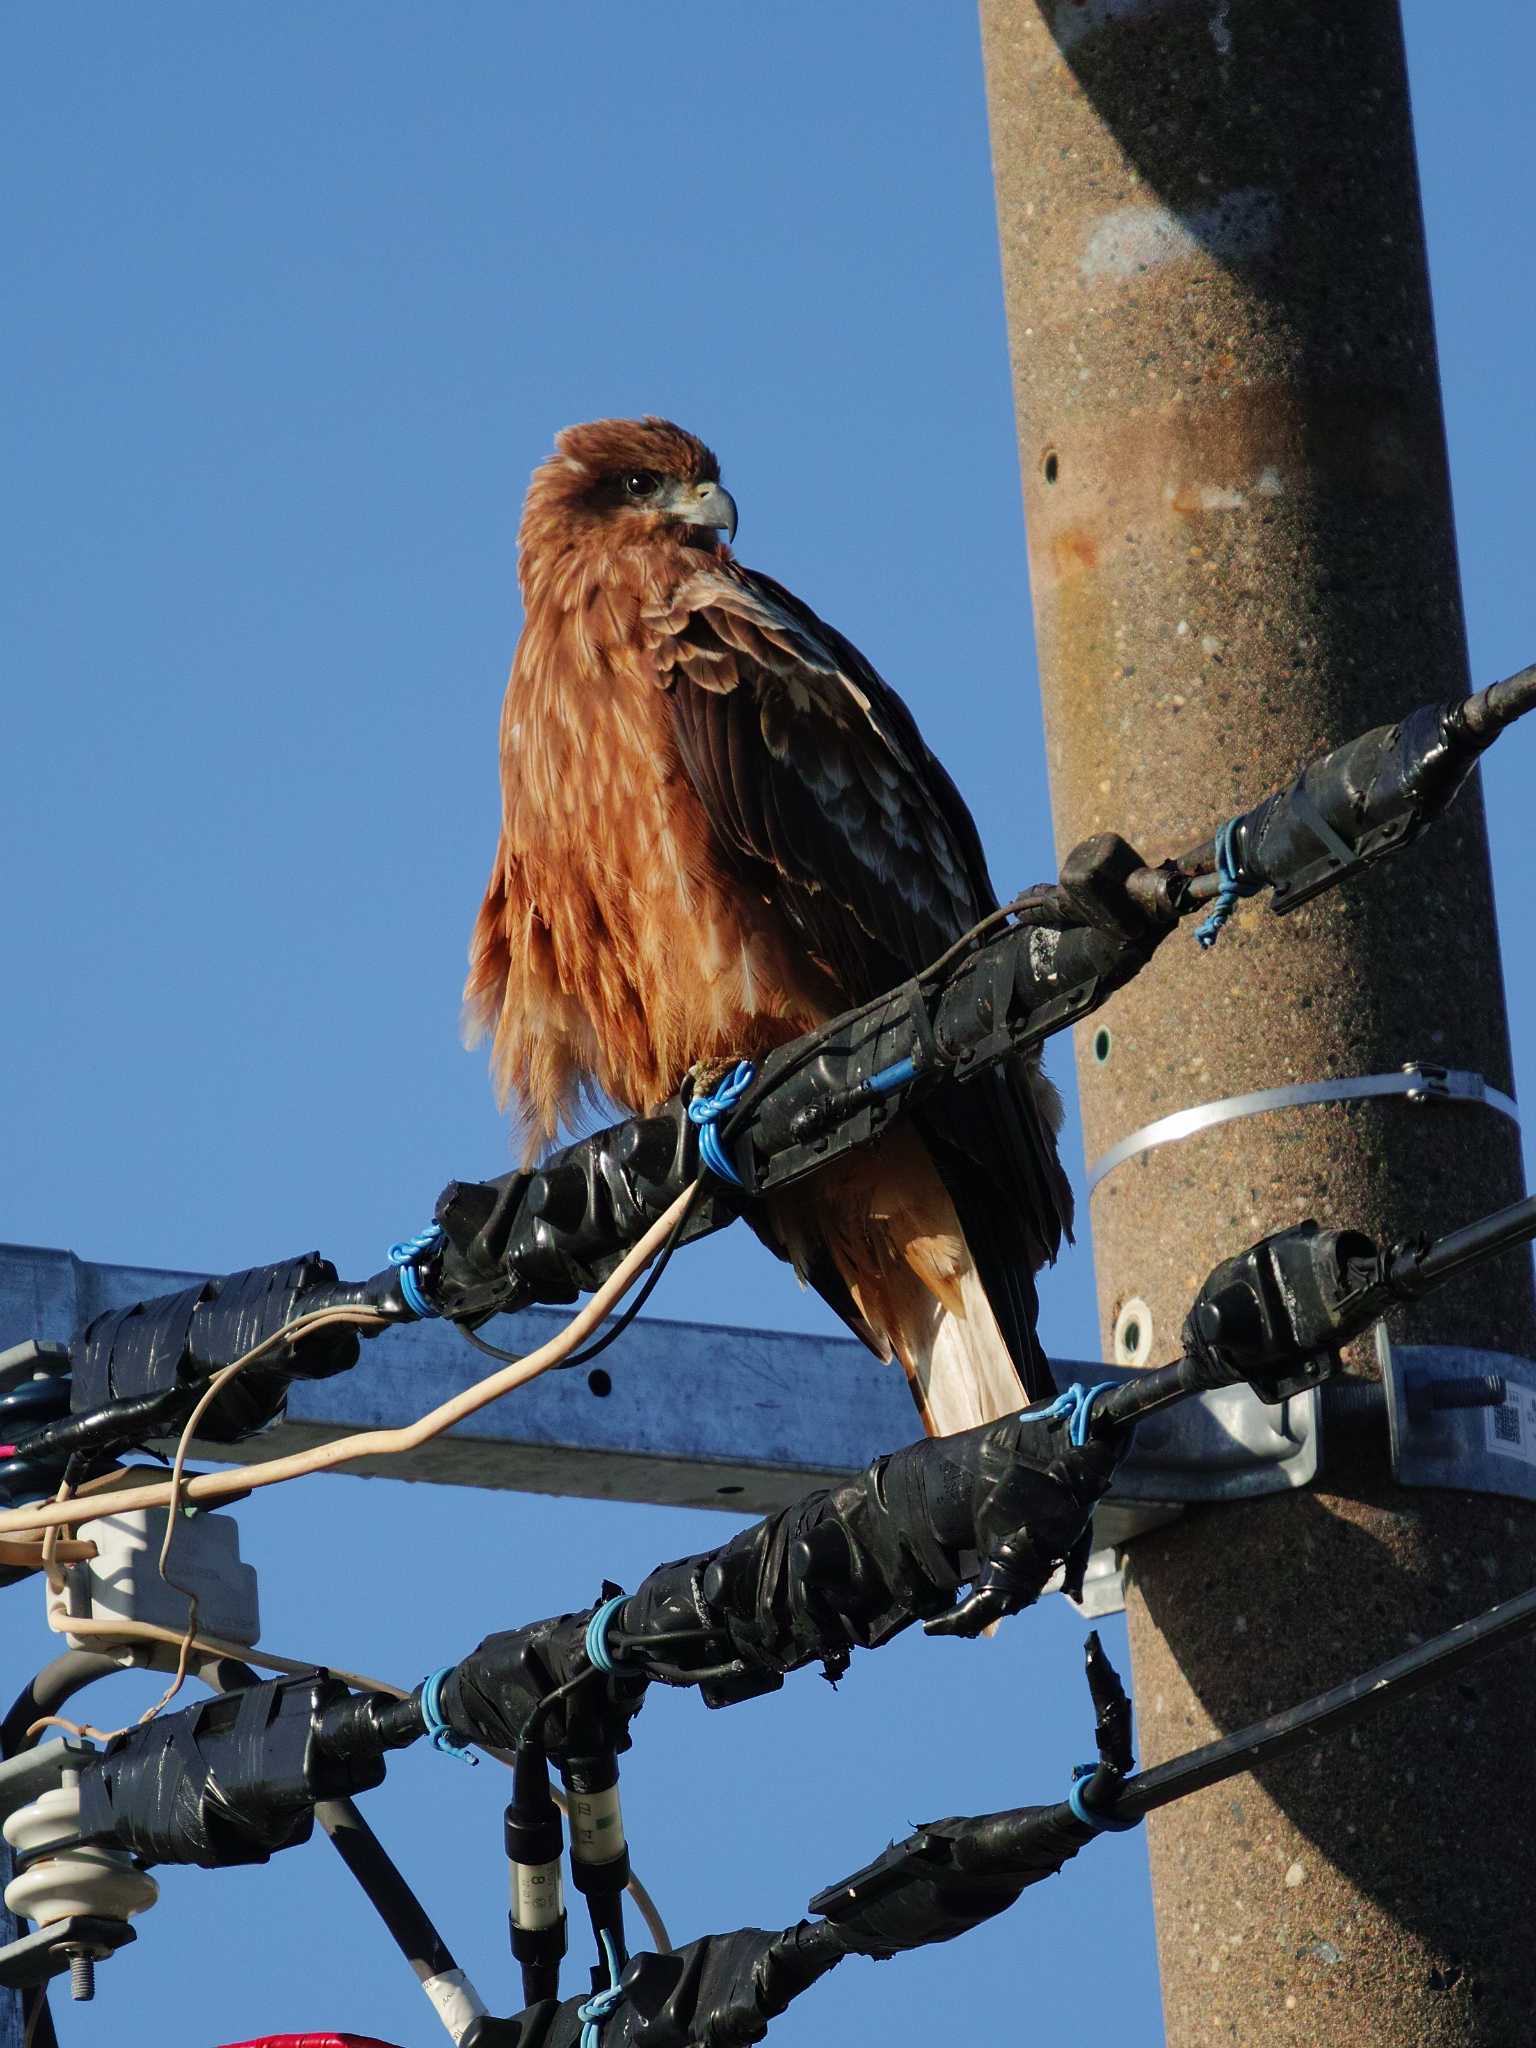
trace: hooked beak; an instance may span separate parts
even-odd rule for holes
[[[737,507],[731,495],[716,481],[677,485],[663,508],[669,515],[693,526],[725,530],[728,540],[733,541],[737,530]]]

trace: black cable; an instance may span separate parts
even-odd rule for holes
[[[99,1679],[127,1668],[119,1656],[85,1650],[71,1650],[57,1657],[29,1682],[0,1721],[0,1754],[9,1759],[31,1744],[26,1731],[39,1719],[57,1712],[74,1694]]]
[[[643,1283],[618,1317],[587,1345],[561,1362],[561,1369],[572,1369],[588,1363],[598,1356],[629,1328],[649,1300],[677,1249],[681,1233],[697,1205],[704,1184],[702,1177],[691,1188],[688,1200],[669,1233]]]
[[[568,1922],[564,1904],[561,1868],[564,1834],[561,1816],[552,1796],[547,1758],[538,1744],[526,1743],[514,1753],[512,1796],[504,1811],[504,1839],[510,1878],[509,1937],[512,1954],[519,1967],[524,2006],[559,1997],[560,1966],[568,1947]]]
[[[11,1758],[36,1742],[26,1731],[39,1719],[58,1711],[74,1694],[100,1678],[127,1668],[118,1657],[102,1652],[70,1650],[53,1660],[31,1679],[0,1722],[0,1756]],[[31,2010],[24,2013],[23,2048],[59,2048],[48,1999],[46,1982],[36,1986]]]
[[[518,1731],[515,1746],[520,1747],[529,1742],[543,1742],[538,1727],[548,1709],[592,1678],[602,1676],[596,1666],[589,1664],[554,1690],[543,1696],[523,1727]]]
[[[458,1964],[424,1907],[351,1798],[317,1801],[314,1816],[381,1919],[392,1940],[422,1983],[457,1970]]]
[[[59,2048],[47,1994],[47,1983],[35,1985],[24,2004],[22,2048]]]
[[[464,1323],[455,1323],[454,1326],[462,1337],[475,1348],[488,1357],[501,1363],[512,1364],[519,1363],[526,1354],[510,1352],[494,1345],[481,1338]]]
[[[1536,1197],[1528,1197],[1443,1236],[1425,1249],[1410,1248],[1398,1254],[1390,1276],[1397,1292],[1410,1298],[1443,1284],[1466,1267],[1536,1238]]]
[[[1112,1810],[1116,1818],[1133,1819],[1236,1774],[1253,1769],[1372,1713],[1377,1707],[1424,1688],[1536,1628],[1536,1589],[1531,1589],[1335,1687],[1217,1741],[1129,1778]]]
[[[420,1983],[457,1969],[456,1960],[422,1904],[350,1797],[316,1802],[315,1817],[380,1918],[393,1941]],[[231,1657],[208,1660],[197,1668],[200,1679],[216,1692],[234,1691],[260,1682],[258,1674],[249,1666]]]

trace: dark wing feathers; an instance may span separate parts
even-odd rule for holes
[[[769,581],[710,569],[695,577],[680,594],[669,647],[674,717],[683,761],[721,839],[747,868],[762,864],[774,871],[773,895],[855,1001],[873,996],[933,958],[992,905],[984,865],[968,863],[934,794],[959,802],[919,738],[904,708],[873,671],[810,613]]]
[[[770,578],[711,564],[679,591],[660,651],[681,758],[716,832],[748,885],[773,898],[853,1003],[872,998],[923,968],[997,905],[976,827],[951,779],[926,747],[907,708],[850,643]],[[1071,1196],[1022,1061],[968,1086],[949,1086],[920,1119],[1026,1386],[1040,1391],[1032,1272],[1054,1255],[1071,1218]]]

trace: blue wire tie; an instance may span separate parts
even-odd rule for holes
[[[392,1245],[388,1254],[389,1264],[398,1269],[401,1293],[407,1305],[420,1320],[440,1317],[441,1311],[430,1302],[421,1290],[415,1268],[416,1259],[442,1244],[444,1234],[440,1226],[435,1223],[412,1237]]]
[[[1043,1419],[1070,1417],[1068,1432],[1069,1443],[1076,1448],[1083,1448],[1087,1441],[1087,1431],[1093,1405],[1099,1395],[1112,1390],[1116,1383],[1106,1382],[1089,1387],[1077,1382],[1058,1395],[1050,1405],[1041,1411],[1024,1411]]]
[[[588,1659],[596,1671],[612,1676],[618,1667],[606,1643],[606,1630],[629,1596],[622,1592],[605,1601],[596,1608],[587,1625],[584,1648]]]
[[[1138,1818],[1122,1819],[1103,1811],[1088,1807],[1083,1798],[1083,1788],[1100,1767],[1096,1764],[1087,1764],[1076,1767],[1068,1796],[1069,1807],[1076,1818],[1095,1832],[1126,1832],[1141,1824]]]
[[[611,1934],[604,1929],[600,1937],[609,1978],[609,1986],[595,1993],[578,2007],[577,2016],[583,2023],[579,2048],[598,2048],[603,2023],[624,1997],[619,1981],[620,1968]]]
[[[1218,830],[1215,841],[1216,870],[1220,886],[1210,914],[1196,929],[1194,936],[1202,950],[1208,950],[1214,945],[1241,898],[1255,894],[1261,885],[1245,879],[1237,847],[1237,828],[1242,820],[1233,817]]]
[[[724,1151],[716,1125],[719,1119],[733,1109],[756,1079],[756,1067],[752,1062],[744,1060],[707,1096],[691,1098],[686,1108],[689,1120],[699,1131],[699,1151],[702,1162],[721,1179],[737,1187],[744,1185],[739,1174]]]
[[[447,1665],[435,1671],[423,1681],[420,1691],[420,1704],[426,1732],[434,1749],[474,1766],[478,1765],[479,1759],[445,1719],[442,1713],[440,1696],[442,1685],[456,1667]]]

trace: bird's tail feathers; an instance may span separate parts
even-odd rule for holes
[[[961,1305],[954,1309],[938,1303],[923,1327],[908,1327],[896,1333],[897,1351],[930,1435],[948,1436],[1017,1411],[1027,1399],[1011,1356],[974,1265],[968,1264],[960,1280]]]
[[[769,1201],[771,1231],[802,1275],[821,1291],[879,1356],[900,1360],[928,1434],[945,1436],[1016,1411],[1029,1399],[951,1196],[917,1133],[898,1129],[875,1145],[824,1171],[806,1188]],[[829,1264],[841,1283],[835,1295],[826,1283]]]

